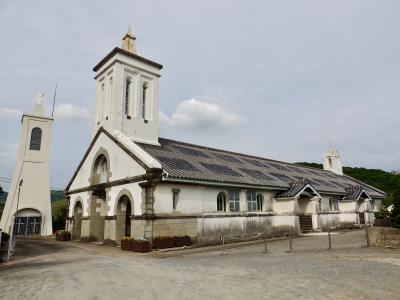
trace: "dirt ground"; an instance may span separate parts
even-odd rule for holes
[[[126,299],[130,298],[151,299],[245,299],[253,298],[304,299],[400,299],[400,250],[369,248],[365,248],[365,231],[359,230],[332,235],[333,249],[327,252],[327,237],[322,235],[305,236],[293,240],[293,253],[287,253],[289,240],[281,240],[268,243],[268,253],[262,253],[265,246],[261,244],[229,249],[225,256],[221,250],[200,253],[184,251],[169,252],[162,254],[140,254],[123,251],[118,248],[73,242],[64,244],[55,242],[35,241],[19,241],[16,254],[11,262],[0,265],[0,299]]]

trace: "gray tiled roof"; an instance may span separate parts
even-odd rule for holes
[[[151,145],[143,143],[138,143],[139,146],[160,162],[166,174],[166,178],[199,181],[204,181],[225,184],[251,185],[266,188],[276,188],[284,191],[289,189],[289,183],[293,181],[306,179],[318,192],[323,193],[324,192],[345,195],[348,187],[360,185],[360,182],[347,176],[340,176],[328,171],[273,160],[237,153],[200,146],[172,140],[161,138],[159,140],[160,146]],[[371,197],[384,197],[385,193],[377,189],[363,184],[365,189]]]

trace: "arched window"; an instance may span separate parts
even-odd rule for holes
[[[100,155],[96,160],[94,164],[93,176],[94,178],[94,184],[104,183],[108,181],[108,170],[109,170],[107,158],[103,155]]]
[[[147,89],[148,87],[146,82],[144,83],[143,83],[142,100],[142,117],[145,121],[146,119],[146,109],[147,93]]]
[[[262,194],[257,194],[256,200],[257,202],[257,211],[262,211],[263,209],[263,201],[264,199]]]
[[[29,149],[32,150],[40,151],[41,145],[42,134],[42,130],[38,127],[36,127],[32,129],[31,134],[30,145]]]
[[[130,91],[130,87],[131,83],[132,83],[130,78],[128,78],[126,79],[125,88],[125,96],[124,111],[125,115],[129,115],[129,105]]]
[[[226,198],[224,193],[220,192],[217,197],[217,211],[221,212],[225,212],[226,210]]]

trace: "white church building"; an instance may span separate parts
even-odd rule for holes
[[[92,141],[66,188],[69,201],[69,214],[66,226],[71,231],[73,239],[121,242],[121,237],[128,236],[145,238],[151,241],[157,236],[190,236],[194,241],[203,242],[217,240],[222,231],[226,235],[240,234],[268,231],[272,234],[283,234],[290,230],[301,231],[324,230],[328,227],[351,227],[373,222],[373,213],[380,208],[384,192],[343,174],[340,154],[331,148],[324,155],[324,170],[177,141],[159,137],[158,109],[159,105],[159,81],[162,65],[138,55],[135,46],[135,36],[129,31],[123,39],[122,48],[115,48],[94,67],[96,88]]]

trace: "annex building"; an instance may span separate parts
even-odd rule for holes
[[[324,154],[324,170],[301,166],[279,161],[195,145],[159,137],[158,109],[159,97],[159,81],[162,65],[138,55],[135,48],[135,38],[130,29],[123,39],[122,48],[115,48],[102,59],[94,68],[96,84],[95,106],[92,141],[66,188],[69,199],[69,216],[66,228],[71,231],[74,239],[91,240],[110,240],[118,243],[124,235],[151,240],[159,236],[188,235],[194,240],[200,242],[217,240],[222,230],[226,234],[238,234],[259,232],[267,230],[276,235],[291,230],[301,231],[323,230],[329,227],[351,227],[373,222],[373,213],[379,209],[386,193],[343,174],[340,154],[332,148]]]

